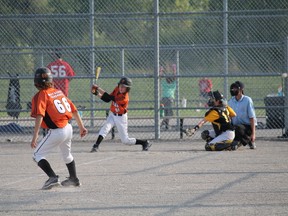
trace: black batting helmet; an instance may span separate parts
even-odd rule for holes
[[[118,83],[118,85],[122,84],[123,85],[126,87],[127,87],[127,91],[129,91],[132,86],[132,80],[130,78],[126,77],[122,77]]]
[[[122,77],[118,83],[118,85],[122,84],[123,85],[126,87],[131,87],[132,85],[132,80],[130,78],[126,77]]]
[[[52,74],[49,68],[43,67],[39,67],[41,68],[36,69],[34,77],[34,83],[35,87],[39,88],[43,88],[44,87],[46,83],[51,83],[52,85],[52,81],[53,79]]]

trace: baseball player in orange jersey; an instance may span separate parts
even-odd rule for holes
[[[112,101],[110,108],[110,112],[104,125],[100,130],[98,138],[96,142],[92,147],[91,152],[95,152],[99,151],[99,146],[102,141],[113,127],[115,124],[118,130],[122,143],[129,145],[142,145],[142,150],[147,152],[152,144],[147,140],[142,140],[134,138],[129,138],[128,133],[128,118],[127,114],[128,110],[127,111],[129,100],[129,92],[132,85],[131,79],[127,77],[122,77],[118,84],[115,88],[111,94],[109,94],[99,87],[100,86],[94,85],[92,87],[91,92],[101,98],[104,102],[108,102]]]
[[[52,187],[60,185],[59,178],[55,173],[46,159],[47,154],[51,152],[53,148],[59,146],[64,162],[65,162],[69,172],[69,177],[65,180],[61,182],[61,186],[81,186],[78,177],[77,179],[75,162],[71,153],[71,142],[73,131],[72,127],[68,122],[73,116],[75,119],[80,130],[80,136],[82,137],[86,135],[88,131],[84,126],[82,121],[74,104],[64,95],[62,91],[53,88],[52,77],[51,71],[47,68],[38,68],[35,73],[34,80],[35,87],[39,90],[32,99],[31,117],[36,118],[33,138],[31,142],[31,147],[35,148],[33,158],[41,169],[47,174],[49,178],[41,189],[51,189]],[[45,137],[37,144],[38,135],[40,127],[47,129],[49,129]]]

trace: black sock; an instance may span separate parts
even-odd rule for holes
[[[99,135],[97,140],[95,144],[92,146],[95,148],[99,146],[103,139],[103,136],[101,135]]]
[[[66,164],[67,167],[69,172],[70,178],[77,178],[76,171],[75,161],[74,160],[68,164]]]
[[[44,159],[42,159],[38,162],[38,166],[46,173],[48,177],[56,177],[56,175],[52,168],[51,167],[48,161]]]
[[[148,141],[146,140],[142,140],[136,139],[136,141],[135,145],[142,145],[146,143]]]

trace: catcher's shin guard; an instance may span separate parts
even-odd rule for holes
[[[231,147],[230,143],[217,143],[209,145],[208,142],[205,146],[205,150],[208,151],[220,151],[225,150]]]
[[[201,134],[201,138],[207,142],[207,143],[211,141],[213,138],[209,136],[209,131],[208,130],[204,130]]]

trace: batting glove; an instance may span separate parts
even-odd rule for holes
[[[95,95],[98,95],[99,92],[98,91],[99,86],[98,88],[98,86],[94,84],[91,89],[91,93]]]

